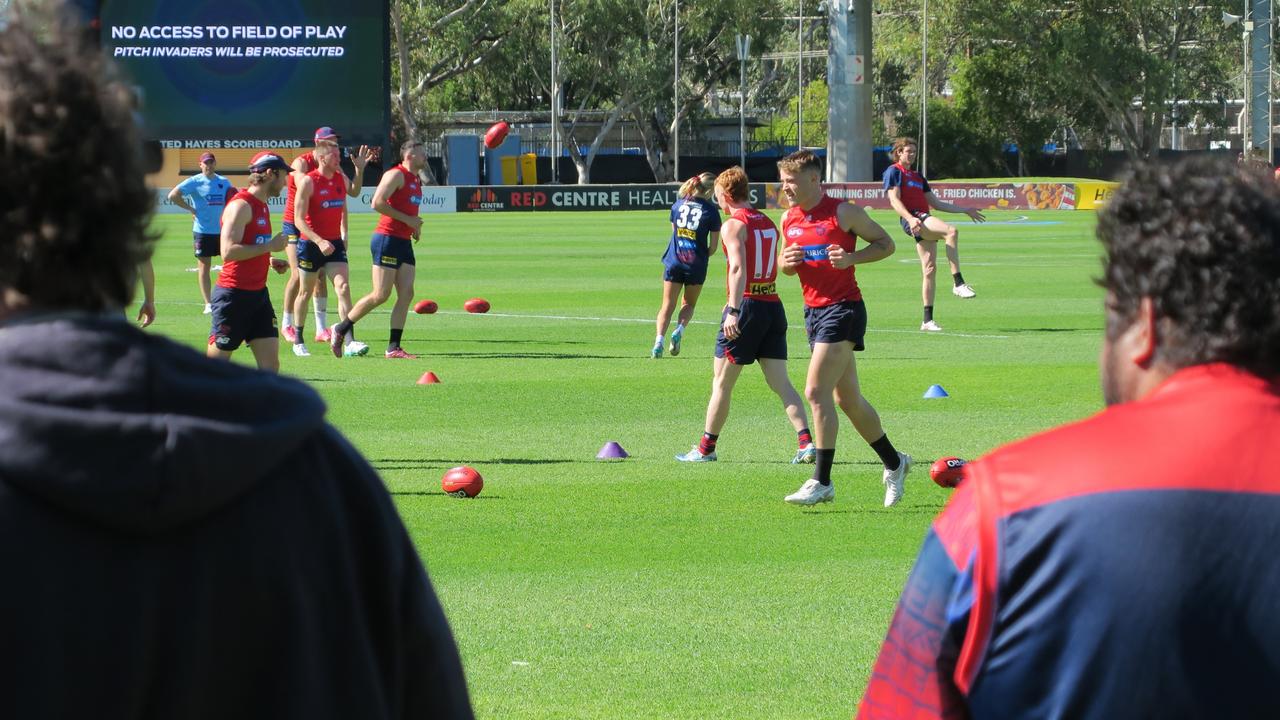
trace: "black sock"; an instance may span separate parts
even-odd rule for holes
[[[349,320],[342,320],[336,325],[336,329],[340,334],[345,335],[351,334],[355,323]]]
[[[927,305],[923,307],[923,322],[927,323],[933,320],[933,306]]]
[[[957,287],[964,284],[962,273],[957,272],[953,274],[954,285]]]
[[[798,431],[798,445],[802,448],[806,445],[813,444],[810,428],[806,427]]]
[[[296,335],[295,344],[304,344],[304,337],[305,329],[304,324],[301,319],[296,319],[295,329]]]
[[[826,486],[831,484],[831,469],[834,461],[835,449],[816,449],[816,453],[815,472],[813,478],[817,480],[822,485]]]
[[[901,463],[900,456],[885,434],[870,444],[871,448],[877,453],[886,469],[891,471],[897,470]]]
[[[716,445],[718,438],[718,434],[713,434],[704,432],[704,433],[699,444],[699,452],[704,455],[708,455],[715,451]]]
[[[392,349],[399,348],[401,341],[403,332],[403,328],[391,328],[390,332],[390,336],[388,349]]]

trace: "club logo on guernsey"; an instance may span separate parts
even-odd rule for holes
[[[826,245],[804,245],[803,248],[805,261],[820,261],[829,259],[828,248]]]
[[[264,226],[268,224],[268,220],[264,217],[260,217],[256,219],[256,224]]]

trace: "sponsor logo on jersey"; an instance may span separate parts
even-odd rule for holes
[[[264,234],[260,234],[255,236],[254,240],[254,244],[258,245],[267,244],[271,241],[271,235]]]
[[[768,283],[753,283],[748,284],[747,292],[751,295],[769,295],[776,294],[776,283],[772,282]]]
[[[326,209],[330,209],[344,206],[344,199],[336,199],[334,200],[326,200],[321,202],[321,208]]]
[[[827,245],[805,245],[803,248],[805,261],[820,261],[829,259],[828,250]]]
[[[422,200],[421,196],[417,195],[413,195],[408,198],[408,202],[413,205],[421,205]]]

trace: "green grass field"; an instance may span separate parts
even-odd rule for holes
[[[1101,291],[1091,283],[1100,268],[1091,212],[990,213],[986,226],[960,225],[963,269],[978,298],[955,299],[942,262],[936,317],[947,333],[920,334],[919,266],[913,248],[888,212],[872,213],[898,241],[897,255],[857,270],[871,316],[866,351],[857,357],[862,386],[896,445],[917,459],[901,506],[883,509],[879,461],[847,422],[842,425],[835,470],[836,502],[808,510],[781,501],[808,477],[809,466],[791,466],[796,439],[777,401],[755,369],[743,373],[719,447],[720,462],[689,467],[672,461],[699,438],[708,396],[715,327],[723,300],[724,264],[718,253],[681,357],[649,360],[668,226],[665,212],[428,215],[418,254],[417,296],[440,302],[436,316],[411,315],[403,344],[418,361],[383,360],[389,304],[360,324],[358,334],[374,350],[369,357],[337,360],[312,343],[313,358],[297,359],[282,345],[282,371],[311,383],[329,403],[329,417],[377,467],[393,494],[447,611],[464,660],[474,705],[479,718],[848,718],[857,705],[897,598],[929,522],[949,496],[927,479],[928,463],[945,454],[974,458],[999,444],[1092,413],[1101,406],[1095,362],[1101,338]],[[156,255],[159,317],[155,330],[201,348],[208,334],[190,254],[190,221],[181,215],[156,219],[164,235]],[[801,389],[808,357],[797,281],[779,277],[790,325],[791,378]],[[444,469],[466,463],[484,473],[486,489],[475,501],[445,497],[438,484]],[[352,286],[357,297],[368,290],[370,215],[352,217]],[[623,462],[598,462],[594,454],[613,439],[633,455]],[[489,315],[467,315],[461,303],[476,295],[493,303]],[[945,386],[949,399],[921,399],[933,382]],[[439,386],[414,384],[427,369],[443,378]],[[278,313],[284,278],[271,276]]]

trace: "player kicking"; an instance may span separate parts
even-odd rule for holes
[[[373,291],[356,302],[344,320],[335,325],[331,332],[331,347],[335,356],[342,357],[342,342],[360,319],[387,301],[394,287],[397,298],[391,313],[389,344],[385,353],[386,358],[413,359],[417,357],[402,349],[400,344],[413,294],[416,270],[413,243],[420,239],[422,220],[419,215],[422,190],[419,175],[427,161],[425,148],[420,141],[410,140],[401,145],[401,163],[384,173],[374,194],[372,206],[381,216],[371,241]]]
[[[779,397],[798,436],[799,449],[791,463],[812,463],[815,453],[801,398],[787,375],[786,318],[784,309],[776,290],[778,231],[773,222],[750,205],[748,179],[742,168],[735,166],[721,173],[715,180],[714,196],[721,209],[732,217],[722,224],[721,237],[727,260],[727,285],[728,303],[722,313],[722,323],[716,346],[712,391],[707,411],[705,431],[699,444],[675,459],[686,462],[716,461],[716,444],[730,409],[731,394],[743,368],[758,359],[767,384]]]
[[[785,275],[799,275],[804,296],[806,328],[812,349],[805,392],[813,414],[816,446],[815,475],[784,500],[792,504],[810,505],[835,499],[831,478],[839,422],[837,404],[884,463],[885,507],[898,504],[903,494],[903,481],[911,466],[911,456],[898,452],[886,436],[877,412],[860,393],[854,351],[863,351],[867,314],[855,277],[854,265],[886,259],[894,252],[894,242],[859,206],[827,197],[821,184],[821,160],[811,152],[804,150],[790,154],[778,163],[782,190],[792,205],[782,219],[785,239],[780,268]],[[855,251],[856,237],[862,237],[869,246]]]
[[[224,265],[211,296],[212,324],[207,351],[207,357],[228,359],[242,342],[247,342],[260,369],[278,373],[279,366],[276,318],[266,286],[267,271],[270,266],[282,273],[289,269],[285,260],[270,257],[270,253],[284,250],[287,243],[284,233],[272,235],[268,199],[278,196],[285,185],[291,167],[277,154],[262,151],[249,162],[249,187],[235,194],[224,210],[221,224],[220,249]]]
[[[306,357],[310,354],[303,342],[304,334],[300,319],[305,315],[306,305],[319,280],[318,271],[324,268],[338,296],[339,315],[344,321],[351,306],[348,260],[346,247],[347,227],[346,198],[349,193],[349,182],[339,167],[340,151],[336,145],[325,145],[314,150],[319,167],[297,181],[295,220],[300,236],[297,249],[298,264],[303,280],[295,305],[295,317],[299,322],[293,347],[295,355]],[[365,355],[369,347],[348,334],[344,352],[353,355]],[[361,152],[353,156],[359,179],[371,156],[367,148],[361,148]]]
[[[912,168],[917,152],[916,142],[910,138],[897,138],[892,147],[891,156],[896,162],[884,171],[883,186],[890,204],[899,215],[903,230],[914,238],[923,273],[922,288],[923,310],[922,332],[938,332],[943,329],[933,320],[937,247],[938,240],[944,240],[953,282],[952,293],[958,297],[966,299],[975,297],[976,293],[964,280],[960,268],[958,249],[958,230],[953,226],[930,214],[930,209],[966,214],[975,222],[982,222],[986,219],[978,209],[964,208],[938,199],[932,192],[926,179]]]

